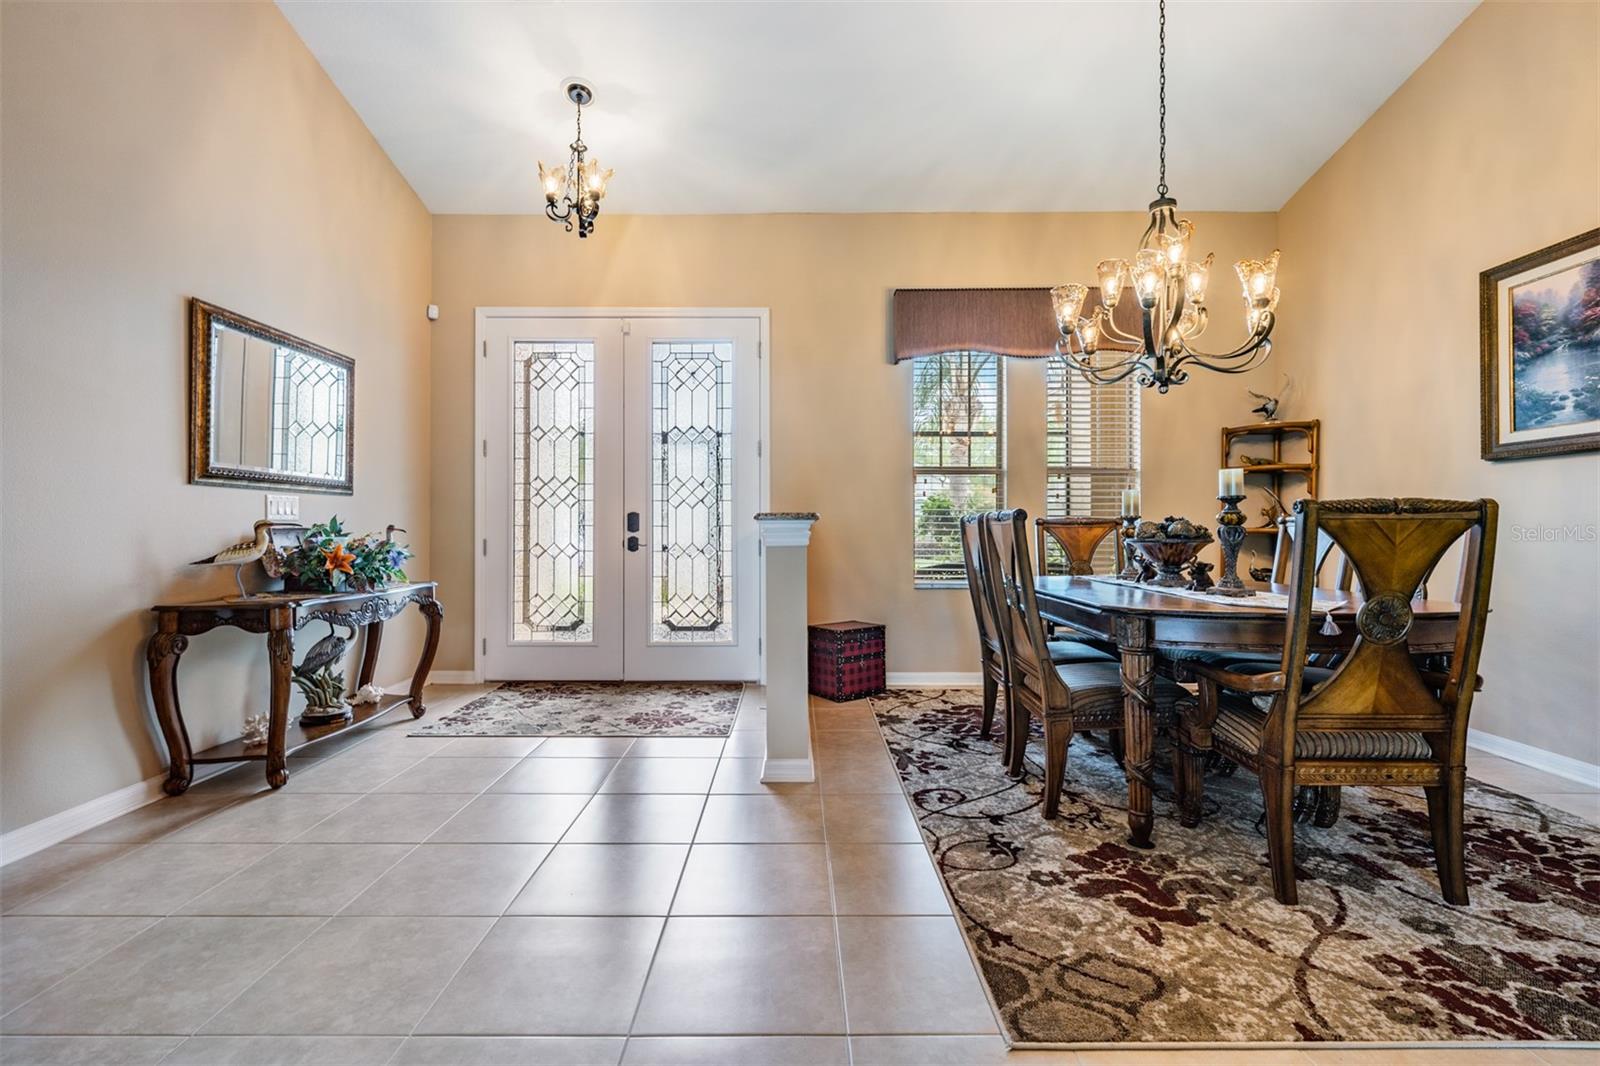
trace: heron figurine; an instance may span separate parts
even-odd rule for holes
[[[349,637],[339,636],[334,622],[329,621],[330,632],[310,648],[299,665],[292,668],[293,681],[306,697],[307,706],[300,720],[303,726],[317,726],[351,718],[351,712],[343,706],[344,675],[335,673],[332,668],[343,659],[347,648],[356,635],[356,627],[344,625],[349,632]]]
[[[330,632],[316,643],[308,650],[300,664],[293,669],[295,674],[308,677],[329,666],[342,660],[347,647],[357,631],[351,626],[345,626],[349,631],[349,637],[339,637],[334,622],[329,622]]]
[[[253,539],[240,542],[209,557],[195,561],[189,565],[231,565],[235,567],[235,576],[241,598],[251,598],[252,594],[247,591],[242,582],[242,571],[245,566],[263,559],[271,546],[270,531],[276,524],[269,520],[257,520],[254,524]]]

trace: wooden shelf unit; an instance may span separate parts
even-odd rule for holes
[[[1248,487],[1250,476],[1263,475],[1270,478],[1270,491],[1288,506],[1294,501],[1284,499],[1284,483],[1287,476],[1298,476],[1304,480],[1305,497],[1317,498],[1318,490],[1320,419],[1264,422],[1221,428],[1221,466],[1243,469]],[[1253,439],[1271,441],[1271,463],[1247,465],[1238,462],[1233,453],[1235,444]],[[1284,461],[1284,440],[1301,437],[1305,441],[1307,457],[1305,461]],[[1275,535],[1277,531],[1274,525],[1247,527],[1246,533]]]

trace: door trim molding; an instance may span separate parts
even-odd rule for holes
[[[473,548],[482,543],[487,526],[487,460],[478,442],[485,440],[485,331],[489,320],[500,318],[596,318],[647,319],[652,318],[757,319],[759,328],[758,369],[759,440],[757,512],[770,510],[772,440],[770,430],[770,368],[771,362],[770,307],[678,308],[652,307],[529,307],[481,306],[475,308],[473,353],[474,407],[472,451],[474,464],[474,499]],[[456,676],[469,675],[473,682],[483,682],[483,643],[488,628],[485,613],[487,576],[483,551],[473,550],[474,598],[471,671],[452,671]],[[756,566],[756,608],[760,622],[759,683],[766,683],[765,630],[765,588],[764,567]]]

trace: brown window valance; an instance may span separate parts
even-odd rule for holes
[[[1009,357],[1038,358],[1056,354],[1057,334],[1049,288],[940,289],[895,289],[893,296],[893,357],[896,362],[944,352],[970,350],[990,352]],[[1091,287],[1082,314],[1089,315],[1100,304],[1098,287]],[[1134,302],[1127,298],[1119,304],[1117,320],[1122,325],[1124,307]],[[1129,324],[1137,330],[1137,314]]]

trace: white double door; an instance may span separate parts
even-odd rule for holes
[[[753,680],[759,676],[758,534],[753,516],[760,508],[761,317],[756,313],[688,317],[538,314],[480,311],[478,401],[480,490],[479,621],[483,677],[489,679]]]

